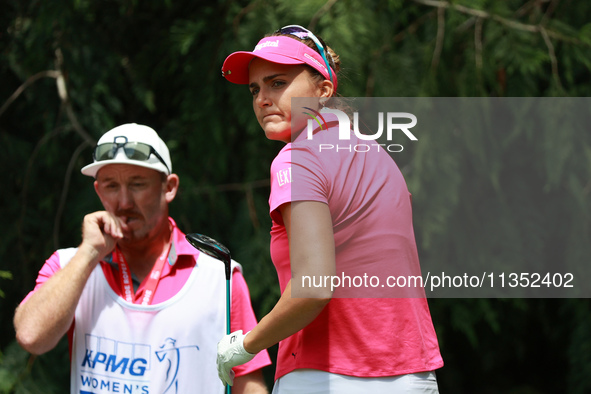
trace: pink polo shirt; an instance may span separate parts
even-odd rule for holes
[[[354,137],[346,143],[337,139],[338,127],[329,121],[329,129],[317,132],[312,140],[306,140],[303,132],[295,143],[286,144],[271,165],[271,193],[269,201],[272,221],[271,240],[271,256],[277,271],[282,292],[291,278],[288,238],[279,209],[282,204],[294,201],[316,201],[326,203],[332,216],[336,256],[336,271],[338,276],[358,277],[365,274],[378,277],[383,285],[389,275],[421,275],[413,228],[410,195],[403,177],[393,160],[383,149],[379,153],[377,147],[367,152],[357,152],[344,146],[367,143]],[[378,286],[362,286],[336,289],[330,302],[315,320],[303,329],[280,343],[277,362],[276,379],[296,369],[309,368],[358,377],[381,377],[428,371],[440,368],[443,364],[427,302],[421,289],[412,288],[404,290]],[[338,144],[345,149],[327,149]]]
[[[168,261],[164,266],[159,283],[154,293],[152,304],[156,304],[166,301],[176,294],[185,284],[193,269],[199,252],[186,241],[185,236],[178,228],[173,219],[168,218],[173,228],[172,236],[173,244]],[[257,320],[252,309],[248,287],[244,278],[239,270],[234,269],[232,277],[231,332],[241,329],[245,332],[249,331],[257,324]],[[23,303],[52,276],[61,269],[58,253],[56,252],[45,262],[38,275],[35,288],[24,298]],[[237,376],[245,375],[272,363],[267,351],[262,351],[249,363],[233,368]],[[110,286],[118,295],[123,297],[118,271],[105,261],[101,261],[100,265]],[[134,299],[143,299],[144,288],[147,281],[143,280],[135,294]],[[72,328],[68,333],[70,344],[72,340]],[[226,280],[223,276],[219,280]]]

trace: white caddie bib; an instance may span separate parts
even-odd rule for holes
[[[101,267],[97,265],[87,282],[76,310],[71,365],[71,394],[129,394],[224,393],[224,388],[218,376],[216,366],[217,343],[225,334],[225,312],[226,302],[224,264],[200,252],[196,265],[183,288],[169,300],[159,304],[145,306],[129,303],[115,293],[108,284]],[[69,248],[60,254],[60,262],[69,261],[73,254]],[[239,265],[233,262],[239,270]]]

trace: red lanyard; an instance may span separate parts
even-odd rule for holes
[[[119,274],[121,287],[125,301],[132,303],[141,303],[141,305],[150,305],[161,276],[165,261],[167,260],[172,242],[170,242],[168,247],[161,255],[156,262],[150,274],[144,287],[144,296],[140,300],[134,300],[134,294],[131,273],[128,265],[123,254],[118,248],[115,248],[113,255],[115,261],[119,266]]]

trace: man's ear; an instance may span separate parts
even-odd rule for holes
[[[180,180],[177,174],[170,174],[169,176],[168,174],[166,181],[165,198],[167,202],[168,203],[172,202],[174,199],[177,193],[179,187],[180,181]]]

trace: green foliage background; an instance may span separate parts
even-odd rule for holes
[[[286,24],[301,24],[314,30],[338,52],[344,65],[339,91],[346,97],[451,97],[466,96],[519,97],[588,96],[591,91],[591,2],[568,0],[468,0],[447,2],[434,0],[255,0],[251,1],[127,0],[3,0],[0,5],[0,110],[1,181],[0,294],[0,393],[64,393],[69,389],[67,343],[40,357],[30,357],[16,345],[11,321],[14,309],[34,284],[35,276],[45,260],[56,248],[79,244],[82,216],[101,207],[90,180],[78,171],[91,160],[91,145],[109,128],[129,121],[150,125],[169,143],[175,172],[181,176],[181,192],[170,209],[184,232],[198,231],[222,240],[244,266],[259,319],[273,306],[279,294],[276,275],[268,254],[270,222],[267,209],[269,164],[281,145],[265,139],[252,113],[248,89],[228,83],[219,75],[222,62],[231,51],[252,49],[260,37]],[[491,134],[477,131],[466,137],[439,130],[396,157],[413,194],[415,225],[421,260],[446,262],[480,258],[492,265],[527,259],[540,262],[540,266],[588,264],[591,256],[591,131],[576,134],[523,132]],[[589,299],[431,299],[430,305],[446,366],[438,372],[441,393],[591,393],[591,311]],[[273,372],[269,367],[265,373],[270,386]]]

